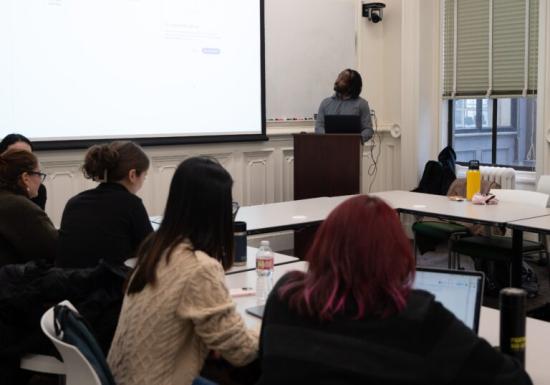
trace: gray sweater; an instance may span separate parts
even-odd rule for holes
[[[374,134],[369,105],[367,101],[360,97],[353,99],[340,99],[336,94],[323,100],[320,105],[316,121],[315,128],[316,133],[325,133],[325,115],[357,115],[361,117],[362,136],[363,142],[368,141]]]

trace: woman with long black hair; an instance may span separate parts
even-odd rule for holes
[[[172,180],[163,220],[160,228],[145,241],[138,252],[137,266],[129,281],[116,333],[108,357],[108,361],[118,385],[191,384],[198,376],[209,351],[215,351],[235,366],[245,366],[257,357],[257,336],[246,328],[225,285],[224,269],[230,268],[233,261],[232,179],[227,171],[215,161],[205,157],[195,157],[187,160],[179,165]]]

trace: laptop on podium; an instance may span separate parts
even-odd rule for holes
[[[361,126],[361,120],[359,115],[325,115],[324,119],[325,129],[325,134],[361,134],[362,129]]]

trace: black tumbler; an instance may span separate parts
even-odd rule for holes
[[[234,265],[245,265],[247,262],[247,241],[246,222],[236,221],[234,224],[234,246],[235,250],[234,257]]]
[[[500,346],[501,352],[516,358],[523,366],[525,362],[526,336],[526,291],[518,288],[505,288],[500,291]]]

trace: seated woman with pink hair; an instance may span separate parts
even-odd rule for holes
[[[396,212],[380,199],[366,196],[358,196],[345,201],[333,211],[321,226],[306,257],[309,263],[309,271],[288,273],[277,283],[266,304],[260,340],[260,355],[263,373],[257,385],[278,384],[393,384],[531,384],[530,379],[519,363],[495,350],[434,299],[430,293],[411,289],[415,274],[415,265],[410,243],[403,231]]]

